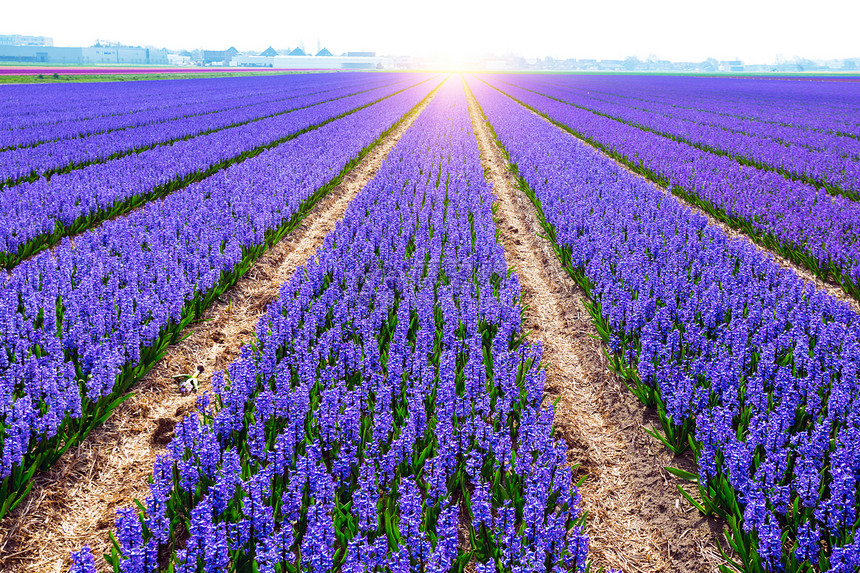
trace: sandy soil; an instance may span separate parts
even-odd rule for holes
[[[66,571],[71,564],[69,554],[88,543],[97,557],[99,570],[107,570],[100,554],[109,550],[108,532],[113,530],[116,510],[148,495],[148,482],[156,456],[164,451],[172,436],[175,423],[195,408],[196,394],[182,394],[174,375],[192,372],[202,366],[199,393],[211,388],[211,375],[229,364],[253,335],[258,321],[268,304],[277,297],[279,288],[299,266],[307,261],[342,217],[349,202],[375,175],[388,153],[431,99],[432,95],[414,110],[349,173],[342,183],[317,204],[296,230],[266,252],[242,279],[205,313],[202,319],[189,327],[190,337],[170,349],[167,355],[133,388],[134,396],[124,402],[104,425],[92,432],[78,448],[69,451],[47,474],[38,476],[31,494],[3,523],[0,532],[0,571],[11,573],[45,573]]]
[[[666,465],[695,468],[691,458],[675,458],[643,429],[660,426],[654,413],[645,408],[608,369],[600,344],[588,335],[597,334],[583,306],[584,293],[561,267],[549,242],[537,236],[542,231],[534,206],[519,189],[499,147],[495,144],[473,96],[469,93],[470,108],[485,170],[499,202],[497,223],[509,266],[515,268],[522,284],[523,304],[528,305],[525,328],[531,330],[530,339],[542,341],[547,369],[547,400],[561,398],[556,409],[556,428],[569,445],[569,461],[581,465],[579,472],[588,476],[580,490],[583,510],[588,511],[587,527],[591,540],[590,557],[597,564],[622,569],[627,572],[703,573],[716,570],[721,560],[712,538],[722,530],[718,522],[702,518],[678,493],[674,485],[681,482],[662,468]]]

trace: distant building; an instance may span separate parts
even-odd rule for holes
[[[796,63],[790,62],[786,62],[784,63],[779,63],[774,67],[775,71],[782,72],[802,72],[803,68]]]
[[[318,57],[330,57],[334,55],[325,47],[318,51],[319,52],[315,55]]]
[[[6,35],[0,35],[0,46],[34,46],[53,47],[53,38],[41,36]]]
[[[342,61],[340,67],[341,69],[354,70],[366,70],[383,69],[381,66],[372,62],[360,61]]]
[[[118,64],[122,63],[143,64],[149,64],[148,50],[135,48],[113,47],[97,47],[82,48],[82,55],[85,61],[89,63],[104,64]]]
[[[275,68],[286,69],[329,69],[362,70],[389,69],[394,68],[394,62],[391,58],[375,57],[335,56],[326,50],[320,50],[317,56],[293,54],[300,49],[296,49],[286,56],[279,55],[275,56],[265,56],[239,55],[234,57],[230,65],[237,67]]]
[[[97,64],[168,64],[167,51],[145,48],[115,47],[84,47],[22,46],[6,46],[0,45],[0,61],[25,63],[68,64],[86,65]]]
[[[720,61],[719,63],[718,70],[724,72],[740,72],[744,71],[744,66],[742,61],[738,60],[733,60],[729,61]]]
[[[203,64],[218,64],[226,66],[229,65],[232,58],[239,54],[238,50],[234,47],[231,47],[226,50],[203,50]]]
[[[752,72],[756,73],[765,72],[771,72],[775,71],[775,66],[772,64],[747,64],[743,67],[745,72]]]
[[[598,64],[598,69],[604,71],[622,71],[626,70],[624,60],[600,60]]]
[[[346,56],[349,57],[353,57],[372,58],[376,56],[376,52],[347,52]]]
[[[192,60],[191,56],[180,55],[176,54],[167,54],[167,60],[170,65],[183,66],[188,66],[192,65]]]
[[[701,68],[701,64],[696,62],[678,62],[673,64],[673,70],[678,71],[697,71]]]
[[[270,45],[267,49],[260,54],[261,56],[272,57],[277,56],[278,52],[272,47]]]
[[[599,69],[597,59],[576,59],[577,66],[575,69],[586,71],[593,71]]]
[[[288,55],[291,56],[307,56],[307,55],[302,48],[298,47],[290,51]]]

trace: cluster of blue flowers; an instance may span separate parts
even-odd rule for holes
[[[768,95],[771,122],[748,119],[744,108],[734,110],[741,117],[696,109],[703,98],[700,89],[703,85],[714,89],[712,78],[687,78],[676,80],[675,87],[685,90],[666,103],[656,102],[650,99],[667,84],[665,78],[633,78],[609,86],[604,78],[596,80],[610,93],[594,93],[591,78],[561,76],[528,78],[527,82],[516,76],[499,76],[500,80],[533,90],[564,102],[685,143],[767,169],[778,171],[789,177],[810,182],[856,199],[860,194],[860,125],[850,135],[825,133],[788,125],[774,125],[771,120],[783,118],[782,106],[793,107],[800,103],[808,106],[807,115],[828,115],[832,110],[831,98],[855,111],[860,107],[860,92],[849,84],[817,82],[806,82],[800,92],[786,81],[772,80]],[[741,95],[748,80],[730,80],[723,88]]]
[[[330,77],[316,79],[298,75],[285,76],[216,78],[176,81],[166,85],[162,82],[144,81],[105,83],[94,89],[90,83],[58,86],[43,85],[37,87],[22,85],[11,87],[0,102],[0,151],[22,147],[28,147],[51,141],[81,138],[89,135],[140,127],[182,118],[256,106],[314,92],[318,93],[345,86],[343,79]],[[357,86],[374,81],[368,74],[358,74],[346,82]]]
[[[279,143],[303,131],[425,80],[429,77],[410,74],[384,78],[368,84],[356,84],[354,80],[319,94],[299,95],[278,105],[291,106],[292,110],[230,128],[202,135],[70,172],[19,184],[3,190],[0,194],[0,263],[10,266],[52,244],[63,236],[77,233],[99,221],[121,214],[142,203],[222,168],[228,163],[246,158],[249,154]],[[306,78],[299,83],[307,91],[312,82]],[[20,151],[37,153],[39,148],[28,148]]]
[[[468,81],[543,217],[547,229],[571,275],[579,281],[593,301],[590,307],[597,325],[612,350],[614,363],[637,393],[655,403],[663,420],[667,443],[675,436],[692,446],[698,460],[701,508],[727,517],[735,567],[747,571],[827,571],[850,573],[860,569],[860,539],[857,535],[860,487],[860,318],[848,306],[819,291],[761,254],[745,239],[732,240],[674,199],[480,80]],[[643,156],[657,151],[637,136],[630,139]],[[611,142],[622,131],[607,126],[596,137]]]
[[[69,90],[68,84],[29,84],[15,85],[0,102],[0,129],[5,133],[0,140],[3,149],[28,145],[65,137],[69,132],[72,137],[94,131],[85,123],[120,115],[152,112],[180,105],[184,98],[203,102],[226,95],[233,88],[248,90],[247,81],[254,78],[230,78],[231,82],[216,86],[201,78],[176,82],[169,89],[158,81],[82,83]],[[50,130],[51,124],[59,129],[58,135],[54,136]],[[175,90],[175,96],[164,92]],[[73,125],[81,125],[81,129],[75,130]],[[25,135],[32,130],[33,135]]]
[[[177,572],[365,572],[462,571],[470,561],[478,572],[585,571],[587,546],[564,443],[552,438],[553,410],[542,404],[545,374],[539,366],[542,349],[522,338],[519,280],[509,274],[493,221],[493,197],[485,180],[461,82],[449,80],[391,152],[375,178],[358,194],[316,255],[287,282],[258,325],[256,339],[215,383],[213,403],[202,396],[198,416],[185,417],[167,451],[156,463],[144,512],[121,510],[117,517],[118,549],[111,558],[116,572],[146,573],[171,567]],[[88,548],[74,556],[73,573],[92,573],[95,569]]]
[[[860,121],[856,113],[856,90],[851,86],[836,82],[787,82],[785,77],[756,78],[675,76],[656,77],[652,75],[602,76],[595,75],[579,80],[590,90],[601,93],[624,91],[629,100],[645,99],[683,108],[693,108],[719,115],[743,118],[776,126],[786,126],[811,132],[842,136],[856,132],[860,127]]]
[[[366,89],[361,83],[352,83],[353,89],[338,93],[325,92],[317,94],[312,93],[313,79],[299,76],[298,87],[305,87],[289,98],[273,96],[266,101],[255,105],[177,118],[172,120],[145,124],[139,127],[102,132],[72,139],[59,139],[28,147],[8,149],[0,152],[0,182],[14,182],[110,159],[206,133],[286,113],[292,110],[335,98]],[[376,84],[394,83],[396,78],[385,78]],[[74,89],[74,85],[69,85],[67,89]]]
[[[692,146],[550,98],[485,76],[490,83],[598,146],[632,167],[667,185],[676,193],[696,203],[714,215],[742,229],[748,234],[824,278],[834,278],[854,297],[860,299],[860,204],[843,196],[835,196],[801,181],[787,179],[778,173],[739,163],[732,158],[707,152]],[[530,80],[522,75],[518,83],[527,84]]]
[[[71,86],[67,84],[29,84],[15,85],[13,90],[0,101],[0,110],[9,114],[0,115],[0,130],[46,130],[50,124],[62,129],[61,135],[72,129],[67,122],[82,122],[129,114],[153,112],[179,106],[186,102],[202,103],[218,99],[229,100],[231,91],[235,97],[247,92],[254,95],[276,92],[280,78],[274,77],[247,77],[196,78],[186,79],[167,85],[160,81],[81,83]],[[41,137],[24,138],[32,143],[56,139],[50,132],[43,132]],[[79,123],[83,127],[76,133],[83,134],[90,132],[86,123]],[[5,139],[3,149],[10,146]]]
[[[424,82],[231,167],[122,218],[115,219],[16,266],[0,288],[0,420],[0,504],[2,508],[27,486],[31,470],[53,459],[83,435],[113,407],[111,401],[156,362],[166,346],[177,339],[185,326],[251,266],[251,262],[288,231],[368,147],[432,91],[437,82]]]

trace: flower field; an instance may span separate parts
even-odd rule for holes
[[[860,93],[855,84],[719,78],[498,74],[347,73],[12,87],[0,91],[0,257],[6,269],[0,300],[0,527],[0,567],[33,572],[48,562],[26,559],[39,537],[32,504],[51,495],[52,476],[118,418],[136,385],[186,341],[201,319],[231,296],[235,284],[253,279],[259,259],[327,209],[326,202],[382,144],[386,152],[332,227],[317,237],[310,258],[264,302],[240,353],[215,372],[162,386],[166,404],[187,390],[197,391],[196,410],[177,412],[163,445],[151,447],[146,496],[123,500],[110,533],[78,531],[76,549],[50,564],[75,573],[228,572],[591,571],[851,572],[860,569],[860,321],[855,305],[860,296]],[[644,517],[649,541],[622,540],[631,557],[588,547],[594,524],[623,531],[624,512],[588,519],[597,501],[579,491],[606,471],[577,446],[577,420],[589,417],[630,443],[645,441],[677,462],[639,451],[661,483],[612,493],[628,500],[652,495],[665,515],[697,513],[699,522]],[[598,360],[543,351],[545,331],[527,312],[566,314],[539,298],[529,273],[510,264],[508,244],[547,245],[554,258],[517,263],[559,269],[559,286],[577,293]],[[612,419],[604,406],[611,389],[591,384],[579,403],[554,397],[557,388],[605,374],[612,387],[640,400],[644,425]],[[503,155],[522,204],[543,229],[523,236],[499,207],[499,179],[487,166],[492,153]],[[704,545],[699,554],[670,550],[691,528]],[[485,123],[495,141],[481,143],[476,126]],[[565,370],[574,357],[588,368]]]

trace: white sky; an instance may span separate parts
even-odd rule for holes
[[[276,0],[191,2],[180,0],[148,0],[132,3],[119,0],[43,0],[35,4],[11,0],[0,0],[0,34],[44,35],[53,37],[56,46],[89,46],[97,39],[177,49],[225,49],[232,44],[241,51],[293,47],[304,41],[306,50],[316,50],[317,39],[334,53],[365,50],[385,54],[454,58],[513,53],[528,57],[620,59],[631,54],[643,59],[653,54],[661,59],[699,61],[709,57],[744,60],[749,63],[769,63],[780,57],[834,58],[860,57],[860,3],[856,0],[725,0],[714,4],[685,0],[619,0],[554,2],[547,0],[494,1],[428,0],[419,3],[406,0]]]

